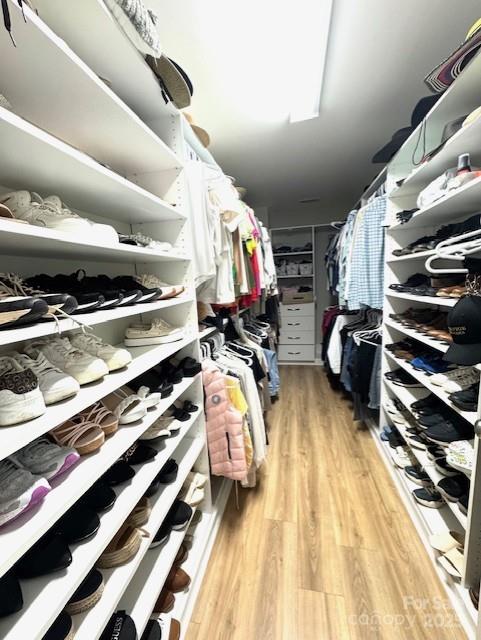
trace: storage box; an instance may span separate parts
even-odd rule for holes
[[[313,295],[313,291],[303,292],[295,292],[290,290],[286,290],[282,292],[282,304],[290,304],[294,303],[298,304],[307,303],[312,303],[314,299]]]
[[[313,267],[312,263],[300,263],[299,266],[299,271],[300,275],[305,275],[307,276],[312,275],[313,271]]]

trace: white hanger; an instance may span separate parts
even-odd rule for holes
[[[438,259],[451,260],[461,262],[465,256],[476,253],[481,252],[481,229],[466,233],[459,236],[455,236],[441,242],[436,246],[434,255],[427,258],[425,264],[426,269],[431,273],[436,274],[454,273],[467,274],[468,270],[464,268],[457,269],[447,268],[437,268],[432,266],[433,262]],[[465,241],[470,238],[477,238],[473,240]]]

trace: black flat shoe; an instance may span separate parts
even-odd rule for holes
[[[135,471],[131,466],[122,459],[113,464],[108,471],[101,478],[107,485],[111,486],[116,486],[129,481],[135,476]]]
[[[60,613],[60,614],[43,637],[42,640],[73,640],[74,636],[74,627],[72,619],[69,614],[64,611]]]
[[[4,617],[20,611],[23,607],[23,597],[19,581],[13,568],[0,578],[0,617]]]
[[[134,621],[132,619],[125,611],[118,611],[113,614],[110,620],[101,635],[99,640],[137,640],[137,633]]]
[[[37,322],[44,318],[48,311],[48,306],[46,302],[40,298],[26,297],[18,300],[6,301],[0,301],[0,329],[9,329]]]
[[[96,512],[90,508],[81,504],[75,504],[61,517],[54,527],[55,531],[64,537],[68,544],[72,544],[82,542],[89,539],[95,535],[100,527],[100,521]]]
[[[72,556],[69,548],[64,538],[53,531],[49,531],[34,544],[15,565],[15,571],[17,576],[22,579],[34,578],[50,574],[67,568],[72,563]]]
[[[134,465],[143,464],[155,458],[158,452],[155,448],[149,446],[141,442],[136,442],[130,447],[128,451],[123,454],[122,459],[125,462],[130,465]]]
[[[80,499],[77,504],[81,504],[99,513],[109,510],[114,504],[116,500],[116,492],[102,480],[98,480]]]
[[[67,603],[65,610],[69,615],[75,615],[86,611],[92,608],[100,599],[103,593],[104,585],[102,573],[96,569],[92,569],[81,583]]]

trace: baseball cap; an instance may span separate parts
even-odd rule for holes
[[[453,340],[453,342],[446,353],[444,359],[456,364],[469,366],[481,363],[481,296],[469,295],[461,298],[448,314],[448,328]]]

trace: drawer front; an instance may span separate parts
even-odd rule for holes
[[[281,312],[281,317],[300,316],[315,316],[315,303],[306,303],[304,304],[294,304],[282,305],[280,306]]]
[[[312,345],[314,342],[314,331],[285,331],[282,329],[280,335],[280,341],[279,341],[281,345]]]
[[[315,348],[313,343],[309,345],[279,345],[279,361],[284,362],[288,361],[307,362],[315,361]]]
[[[314,324],[314,316],[288,316],[282,320],[281,333],[288,332],[306,332],[304,331],[314,332],[315,327]],[[310,342],[314,342],[314,339],[310,341]]]

